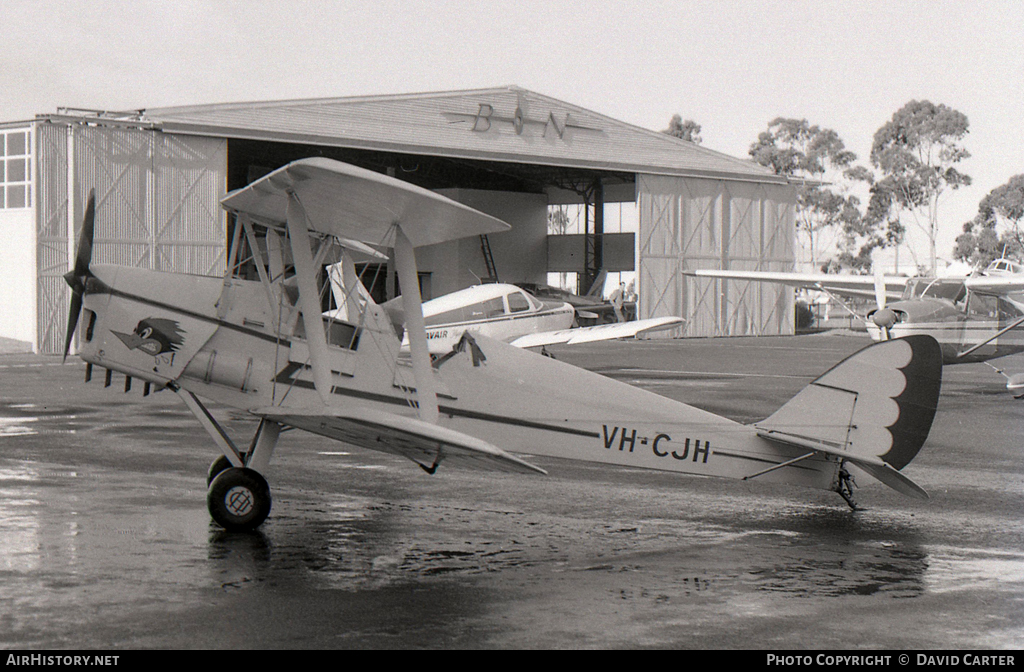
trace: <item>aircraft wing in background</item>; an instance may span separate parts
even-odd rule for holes
[[[677,317],[661,317],[618,323],[601,324],[589,327],[580,327],[525,335],[511,341],[511,345],[523,348],[560,344],[574,344],[633,337],[643,333],[674,328],[684,323],[684,319]]]
[[[968,277],[965,281],[965,285],[969,291],[992,296],[1004,296],[1011,293],[1020,292],[1024,292],[1024,276],[1019,275],[1015,276],[976,276]]]
[[[876,298],[874,276],[866,275],[832,274],[815,274],[788,272],[751,271],[701,269],[684,271],[685,276],[771,282],[799,288],[823,291],[850,298]],[[907,277],[885,276],[886,299],[893,301],[901,300]]]

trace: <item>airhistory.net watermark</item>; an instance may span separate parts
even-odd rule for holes
[[[69,666],[73,667],[92,666],[117,666],[120,655],[67,655],[45,654],[17,654],[11,653],[7,655],[5,665],[10,666]]]

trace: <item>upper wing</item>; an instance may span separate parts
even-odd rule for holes
[[[839,274],[812,274],[789,272],[742,271],[700,269],[685,271],[683,274],[698,277],[707,277],[772,282],[800,288],[827,291],[842,296],[857,298],[875,298],[874,281],[872,276],[845,275]],[[887,300],[899,300],[902,296],[902,290],[908,278],[895,276],[884,277]]]
[[[307,409],[282,407],[270,407],[253,410],[256,415],[290,426],[362,447],[403,456],[431,471],[443,462],[466,467],[474,467],[514,472],[547,474],[543,470],[487,442],[472,436],[414,418],[356,406],[342,409],[334,408]]]
[[[322,157],[315,157],[295,161],[224,197],[221,202],[226,209],[271,222],[287,222],[288,198],[293,193],[297,196],[309,220],[309,229],[341,238],[390,247],[394,245],[394,225],[399,222],[413,246],[429,245],[470,236],[505,231],[511,228],[508,224],[434,192],[385,175]]]
[[[997,296],[1002,296],[1011,293],[1024,291],[1024,277],[1020,276],[978,276],[966,278],[965,285],[969,291],[973,291],[982,294]]]
[[[614,323],[531,334],[523,336],[511,341],[511,345],[523,348],[536,347],[563,343],[572,344],[632,337],[642,333],[673,328],[683,323],[684,319],[677,317],[659,317],[620,323]]]

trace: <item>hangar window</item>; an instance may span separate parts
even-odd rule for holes
[[[26,208],[31,206],[30,174],[31,176],[30,134],[28,129],[0,131],[0,209]]]

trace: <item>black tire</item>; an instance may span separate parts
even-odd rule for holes
[[[216,477],[216,476],[225,470],[233,466],[226,456],[222,454],[213,460],[208,470],[207,481],[208,488]],[[242,453],[241,456],[244,464],[246,460],[246,453]]]
[[[214,521],[228,531],[234,532],[254,530],[262,524],[271,511],[271,498],[269,486],[264,478],[256,471],[246,468],[229,467],[216,476],[210,486],[207,498],[208,508]]]

